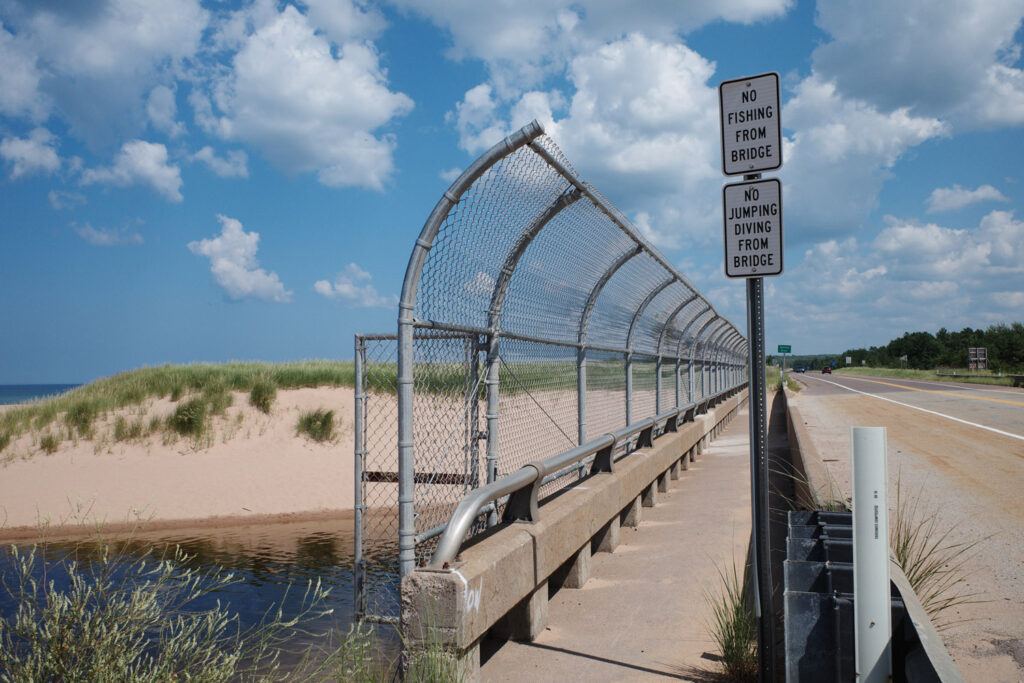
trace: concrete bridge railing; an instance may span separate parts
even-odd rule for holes
[[[589,578],[591,557],[594,552],[612,552],[619,543],[619,527],[639,525],[643,508],[656,505],[659,492],[667,491],[670,480],[676,479],[737,413],[748,391],[741,384],[715,396],[706,412],[676,426],[676,431],[664,431],[647,445],[617,458],[613,471],[597,471],[540,506],[538,515],[531,521],[505,523],[484,536],[475,538],[456,556],[436,567],[418,568],[403,578],[401,593],[403,639],[413,658],[418,648],[440,645],[457,661],[467,679],[476,678],[480,667],[480,641],[490,632],[509,639],[532,640],[545,628],[550,588],[581,588]]]

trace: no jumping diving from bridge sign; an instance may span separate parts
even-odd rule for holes
[[[763,277],[782,274],[783,267],[782,234],[782,204],[781,183],[776,178],[724,185],[723,191],[725,260],[725,274],[731,278]]]

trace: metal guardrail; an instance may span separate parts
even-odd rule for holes
[[[592,456],[590,474],[614,472],[614,453],[618,445],[632,441],[633,436],[638,437],[629,452],[652,446],[656,431],[660,434],[677,432],[679,417],[697,413],[701,408],[729,396],[745,383],[740,383],[704,401],[673,409],[610,433],[540,462],[528,463],[517,471],[471,492],[458,504],[449,521],[428,565],[432,569],[440,569],[456,558],[463,542],[476,519],[486,512],[489,505],[507,496],[502,521],[539,521],[538,497],[541,486],[549,480],[562,476]]]

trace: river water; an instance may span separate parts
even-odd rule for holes
[[[37,567],[36,577],[55,581],[58,591],[67,588],[67,577],[63,567],[69,559],[85,566],[99,558],[105,547],[115,558],[131,563],[141,562],[143,556],[173,556],[175,545],[189,555],[188,566],[203,571],[227,570],[241,580],[225,589],[210,593],[191,605],[189,609],[210,609],[219,601],[237,616],[242,628],[256,625],[269,613],[281,607],[286,617],[301,609],[307,585],[318,580],[331,592],[321,607],[334,610],[332,614],[307,624],[305,629],[316,635],[336,630],[346,632],[353,620],[354,548],[354,521],[349,518],[255,524],[215,528],[201,527],[169,531],[139,532],[125,536],[73,541],[49,540],[38,545],[37,556],[45,559]],[[365,553],[370,583],[384,593],[395,592],[396,543],[379,543]],[[18,596],[4,587],[13,578],[12,545],[0,546],[0,612],[8,619],[17,607]],[[378,631],[386,647],[393,648],[396,638],[387,626]],[[308,636],[296,636],[298,646],[310,642]]]

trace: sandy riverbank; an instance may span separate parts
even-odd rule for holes
[[[94,438],[63,442],[52,455],[32,446],[38,435],[23,435],[4,449],[0,473],[0,539],[10,540],[36,537],[40,526],[48,526],[51,533],[101,525],[111,530],[145,521],[147,528],[210,524],[233,524],[261,519],[288,519],[351,514],[354,499],[353,452],[354,390],[345,386],[280,390],[269,416],[248,405],[248,394],[236,392],[225,416],[215,418],[208,435],[197,441],[183,436],[165,443],[166,436],[157,433],[136,441],[116,442],[111,436],[118,413],[130,418],[170,415],[175,405],[166,399],[152,400],[142,406],[107,415],[97,422]],[[335,411],[336,436],[331,442],[319,443],[295,434],[299,413],[320,408]]]

